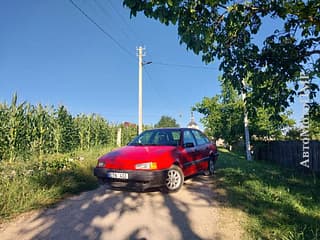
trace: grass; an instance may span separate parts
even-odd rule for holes
[[[320,239],[320,179],[314,176],[303,174],[293,170],[280,168],[274,165],[259,161],[247,162],[241,154],[233,153],[220,148],[220,155],[217,164],[216,178],[218,187],[227,190],[227,204],[234,208],[240,209],[248,215],[248,223],[247,227],[248,237],[254,239],[311,240]],[[70,154],[61,154],[48,156],[42,160],[35,159],[28,161],[18,161],[13,164],[4,161],[0,163],[0,222],[15,215],[34,209],[48,207],[69,195],[96,188],[99,184],[91,172],[96,163],[96,159],[104,153],[108,152],[111,148],[98,148],[85,152],[77,152]]]
[[[306,239],[311,240],[320,239],[320,181],[319,177],[314,176],[301,173],[291,169],[284,169],[268,163],[260,161],[253,161],[249,162],[240,154],[230,152],[220,148],[220,155],[217,164],[217,174],[218,186],[226,189],[229,204],[246,212],[249,218],[247,229],[249,238],[256,239],[272,239],[295,240]]]
[[[31,210],[50,206],[56,203],[63,198],[71,194],[76,194],[88,190],[96,188],[98,184],[96,179],[93,175],[92,169],[96,164],[96,159],[103,154],[110,150],[110,148],[98,148],[85,152],[76,152],[68,154],[58,154],[46,156],[43,160],[35,159],[27,161],[18,161],[12,164],[5,161],[0,162],[0,222],[12,217],[17,214]]]

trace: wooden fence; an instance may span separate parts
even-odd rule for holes
[[[269,142],[258,142],[254,144],[254,159],[259,160],[263,160],[274,163],[278,164],[285,167],[291,167],[301,169],[305,168],[300,164],[304,161],[308,159],[303,157],[303,141],[271,141]],[[315,172],[320,172],[320,141],[310,141],[308,147],[309,145],[309,169]]]

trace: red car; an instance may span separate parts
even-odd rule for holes
[[[106,154],[98,159],[97,165],[94,169],[94,175],[101,181],[110,183],[112,186],[133,188],[142,190],[155,187],[163,188],[166,192],[176,192],[183,186],[184,178],[202,172],[209,175],[214,173],[215,165],[218,155],[216,146],[200,131],[196,129],[184,128],[162,128],[160,129],[147,130],[142,133],[126,146]]]

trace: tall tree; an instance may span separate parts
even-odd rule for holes
[[[244,137],[244,127],[243,123],[244,111],[244,102],[233,88],[229,82],[222,82],[221,86],[222,90],[221,94],[215,96],[211,98],[206,97],[199,103],[197,103],[193,109],[204,115],[201,121],[207,129],[207,134],[217,139],[220,138],[224,139],[229,146],[238,141]],[[279,119],[272,118],[275,110],[271,105],[268,108],[258,107],[248,109],[249,128],[252,135],[260,139],[282,139],[282,129],[293,126],[295,122],[289,118],[291,112],[289,111],[282,112]]]
[[[315,104],[309,113],[309,132],[311,139],[316,140],[320,140],[320,105],[317,105]]]
[[[258,106],[275,106],[274,114],[276,118],[294,100],[294,96],[299,92],[299,80],[300,72],[304,71],[310,78],[311,98],[315,98],[315,93],[319,90],[318,86],[312,82],[315,77],[320,77],[320,10],[320,2],[316,0],[294,0],[266,0],[262,1],[204,0],[197,1],[189,0],[145,1],[147,0],[124,0],[124,5],[130,8],[132,16],[136,16],[138,12],[143,12],[145,16],[156,19],[165,24],[177,24],[180,43],[183,43],[196,54],[201,54],[204,62],[209,63],[217,59],[221,60],[220,68],[223,72],[223,78],[228,80],[240,93],[248,90],[241,81],[246,78],[251,84],[252,95],[246,96]],[[273,33],[265,37],[264,42],[255,43],[255,36],[259,35],[263,21],[275,21]]]
[[[201,121],[207,129],[207,134],[217,139],[219,138],[224,139],[226,143],[230,146],[239,141],[244,134],[243,115],[244,117],[243,105],[242,101],[237,93],[228,82],[222,83],[222,93],[211,98],[206,97],[199,103],[197,103],[193,109],[204,115]]]
[[[262,108],[262,107],[255,109],[255,114],[250,114],[250,118],[251,126],[250,131],[254,134],[256,138],[261,139],[278,139],[280,140],[284,138],[284,134],[283,131],[288,128],[292,129],[295,123],[295,121],[289,117],[293,113],[290,111],[286,111],[280,114],[278,119],[272,117],[274,114],[274,108],[271,106],[267,108]]]

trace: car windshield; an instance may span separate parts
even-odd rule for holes
[[[147,146],[145,145],[152,146],[178,146],[180,143],[181,131],[178,129],[156,129],[152,130],[148,130],[142,133],[131,142],[127,145],[132,146]]]

